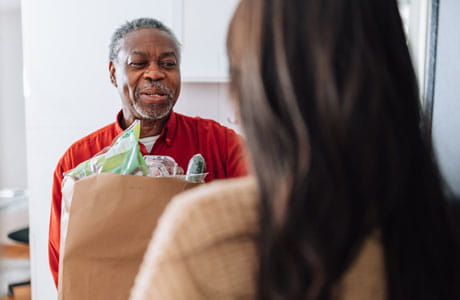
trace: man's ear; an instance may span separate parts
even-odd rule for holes
[[[117,86],[116,77],[116,69],[114,64],[111,60],[109,63],[109,74],[111,83],[116,87],[119,87]]]

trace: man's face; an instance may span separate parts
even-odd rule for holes
[[[179,54],[175,44],[167,33],[153,28],[141,28],[127,34],[121,42],[117,59],[109,64],[110,77],[113,84],[117,88],[122,99],[124,119],[129,124],[136,119],[152,120],[161,120],[168,116],[177,100],[180,92],[180,71],[178,58]]]

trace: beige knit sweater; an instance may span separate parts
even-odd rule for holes
[[[257,264],[255,238],[258,226],[257,201],[257,189],[254,178],[244,178],[218,181],[193,189],[174,198],[160,220],[159,225],[148,248],[131,293],[131,300],[160,299],[255,299]],[[369,299],[378,300],[385,298],[384,268],[382,250],[378,239],[373,237],[367,240],[357,258],[343,278],[337,292],[340,299],[353,300]]]

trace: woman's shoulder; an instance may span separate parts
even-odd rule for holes
[[[257,186],[255,178],[250,176],[236,178],[216,180],[210,183],[204,184],[180,194],[173,199],[171,205],[195,206],[196,205],[208,205],[212,206],[225,204],[219,201],[223,199],[233,201],[229,204],[239,203],[241,205],[249,205],[256,201],[257,190]]]
[[[258,216],[257,186],[254,178],[250,177],[232,179],[218,180],[189,190],[174,197],[161,218],[156,239],[175,237],[181,245],[181,252],[189,252],[206,246],[220,240],[225,240],[240,235],[252,235],[257,232]]]
[[[255,180],[251,178],[217,180],[192,189],[173,198],[159,222],[158,227],[148,248],[132,293],[132,299],[253,299],[255,294],[255,283],[257,264],[256,240],[258,219],[257,210],[257,190]]]
[[[182,193],[173,198],[168,208],[170,210],[180,209],[191,213],[197,210],[201,212],[207,209],[217,212],[224,208],[227,209],[234,209],[247,208],[256,209],[257,197],[257,187],[255,178],[248,176],[244,177],[228,179],[216,180],[210,183],[202,185]]]

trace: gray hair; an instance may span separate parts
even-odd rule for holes
[[[180,60],[180,44],[178,40],[172,31],[166,26],[161,22],[155,19],[151,18],[139,18],[131,21],[128,21],[117,29],[112,36],[109,47],[109,57],[110,61],[114,61],[117,59],[118,53],[120,49],[120,44],[124,37],[129,33],[135,30],[143,28],[152,28],[157,29],[166,33],[170,36],[176,47],[178,52],[177,55]]]

